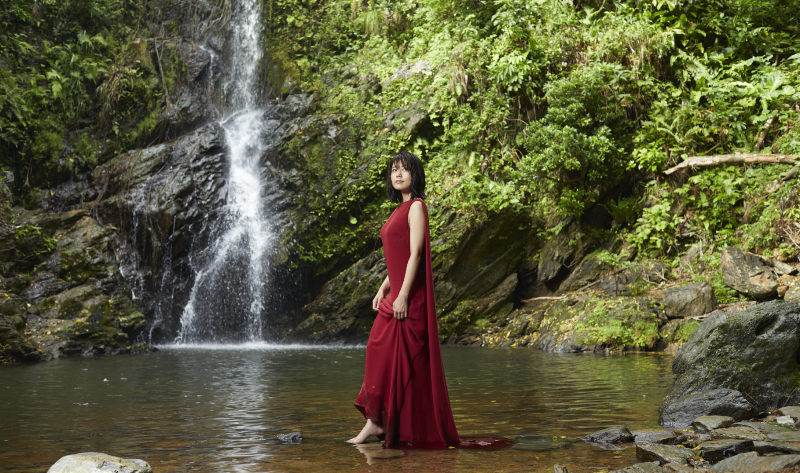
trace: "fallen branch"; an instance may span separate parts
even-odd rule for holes
[[[760,150],[772,124],[777,117],[776,115],[772,115],[767,121],[764,126],[762,130],[759,134],[755,143],[754,148],[755,152]]]
[[[797,155],[737,153],[735,154],[689,157],[681,163],[665,171],[664,172],[667,176],[681,169],[687,168],[715,166],[722,164],[767,164],[782,163],[789,164],[793,163],[798,159]]]
[[[536,297],[529,299],[521,301],[523,303],[528,303],[533,301],[544,300],[559,300],[564,298],[567,296],[559,296],[557,297]]]

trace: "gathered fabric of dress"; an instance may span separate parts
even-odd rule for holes
[[[382,301],[371,331],[367,348],[364,382],[355,404],[365,417],[383,426],[385,433],[385,447],[445,448],[459,445],[459,440],[449,400],[440,348],[431,265],[430,238],[427,209],[421,198],[402,203],[392,214],[382,228],[381,234],[390,284],[390,292]],[[394,318],[393,305],[397,293],[403,284],[410,255],[410,231],[408,216],[411,206],[416,201],[422,202],[425,218],[425,232],[424,253],[421,257],[419,269],[408,297],[408,317],[401,320]]]

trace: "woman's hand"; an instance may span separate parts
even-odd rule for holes
[[[379,311],[379,308],[380,304],[384,297],[384,290],[382,286],[378,291],[372,302],[372,306],[373,310],[378,311]]]
[[[408,296],[401,291],[397,296],[393,305],[394,317],[399,320],[405,319],[408,315],[408,301],[407,303]]]

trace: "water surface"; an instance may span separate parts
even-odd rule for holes
[[[462,471],[498,472],[551,471],[554,463],[566,465],[571,473],[611,469],[635,463],[635,448],[611,451],[580,442],[580,437],[611,425],[626,424],[630,427],[657,427],[657,407],[671,383],[670,355],[634,354],[611,356],[545,354],[534,350],[443,347],[443,355],[456,423],[461,435],[487,434],[517,437],[514,447],[494,452],[469,450],[419,451],[382,450],[375,444],[359,449],[343,442],[359,431],[364,421],[353,405],[363,377],[364,348],[282,347],[252,343],[245,346],[165,347],[157,354],[58,360],[46,363],[0,367],[0,463],[4,472],[44,472],[62,455],[92,451],[148,460],[156,472],[175,472]],[[282,444],[275,436],[293,431],[303,432],[302,444]]]

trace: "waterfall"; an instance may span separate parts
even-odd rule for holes
[[[275,237],[261,200],[263,189],[260,160],[266,149],[263,130],[269,127],[263,111],[256,105],[257,68],[262,56],[262,36],[260,0],[240,0],[231,27],[232,55],[229,81],[223,87],[232,111],[220,122],[224,130],[229,156],[229,165],[227,181],[227,203],[224,209],[224,219],[211,246],[200,250],[202,266],[196,273],[194,285],[180,319],[181,328],[175,342],[242,341],[257,341],[263,338],[262,316],[270,257]]]

